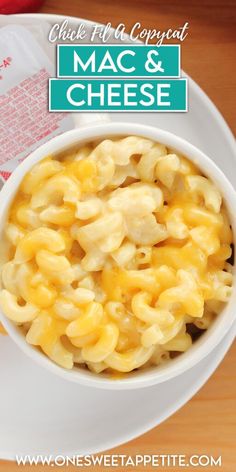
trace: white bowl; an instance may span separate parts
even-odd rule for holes
[[[57,153],[92,140],[131,135],[139,135],[164,144],[182,154],[197,165],[205,175],[209,177],[216,185],[220,191],[226,204],[234,235],[234,245],[236,238],[236,229],[233,216],[236,212],[236,192],[226,177],[213,161],[197,148],[178,136],[157,128],[137,124],[123,123],[107,123],[103,124],[92,124],[87,127],[74,129],[54,138],[40,147],[32,153],[20,164],[6,183],[0,193],[0,234],[2,235],[9,208],[13,199],[24,176],[31,168],[35,164],[48,155]],[[76,367],[71,370],[66,370],[56,365],[36,348],[28,344],[20,329],[18,328],[0,312],[0,320],[11,337],[26,354],[42,366],[66,380],[93,387],[111,389],[130,389],[146,387],[166,381],[183,373],[194,366],[214,349],[230,329],[235,319],[236,285],[234,280],[232,296],[212,325],[193,345],[188,351],[160,366],[136,371],[126,376],[122,379],[113,380],[100,374],[98,375]]]

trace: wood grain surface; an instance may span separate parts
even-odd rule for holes
[[[125,454],[129,455],[144,454],[185,454],[189,456],[196,454],[211,455],[216,458],[220,455],[222,456],[222,468],[203,467],[175,468],[170,467],[163,469],[159,467],[155,470],[165,470],[169,472],[201,470],[208,471],[220,470],[224,472],[236,472],[236,449],[235,445],[236,427],[236,385],[235,376],[236,354],[236,344],[234,344],[217,370],[195,397],[165,422],[139,438],[106,453],[113,454]],[[49,472],[53,468],[49,466],[18,466],[12,462],[0,461],[0,472],[16,472],[20,470],[27,472],[34,470],[38,472]],[[77,468],[69,466],[55,468],[58,470],[71,472],[77,470],[90,471],[91,468]],[[93,467],[94,472],[107,472],[112,469],[102,467]],[[117,467],[111,470],[122,472],[122,469]],[[145,470],[149,471],[156,469],[147,467]],[[140,466],[137,471],[145,471]],[[128,468],[123,470],[131,471],[135,469]]]
[[[138,21],[142,24],[143,28],[165,31],[170,28],[175,29],[187,22],[189,23],[189,33],[182,48],[182,68],[202,87],[222,113],[232,130],[236,134],[236,108],[233,104],[235,93],[236,61],[235,62],[236,48],[235,34],[236,28],[236,0],[45,0],[44,6],[40,9],[42,13],[52,13],[83,18],[102,23],[111,22],[114,27],[123,21],[128,29]]]
[[[182,67],[203,89],[210,97],[222,113],[232,130],[236,132],[235,82],[236,72],[235,53],[236,9],[234,0],[112,0],[46,0],[41,10],[42,13],[53,13],[84,18],[103,23],[110,22],[114,26],[123,21],[129,27],[139,20],[144,28],[154,28],[161,30],[178,27],[188,21],[190,26],[189,34],[182,48]],[[236,354],[236,345],[234,345],[218,369],[199,393],[180,410],[161,425],[139,438],[109,452],[109,453],[134,455],[139,454],[202,454],[211,455],[215,457],[222,456],[222,465],[220,469],[224,472],[234,472],[236,468],[236,381],[235,376]],[[14,472],[20,469],[28,471],[36,468],[31,466],[19,467],[12,462],[0,461],[0,472]],[[211,467],[190,467],[186,470],[215,470]],[[53,468],[37,466],[36,470],[45,472]],[[169,467],[161,470],[175,471],[187,469]],[[92,470],[108,471],[108,468],[97,467]],[[76,470],[71,467],[60,467],[59,470]],[[115,468],[116,472],[121,472],[122,468]],[[78,470],[90,470],[88,467]],[[140,467],[136,470],[144,470]]]

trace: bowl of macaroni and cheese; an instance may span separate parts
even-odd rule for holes
[[[236,194],[228,180],[212,160],[185,140],[163,130],[142,125],[125,123],[105,123],[73,130],[51,140],[32,153],[14,172],[2,190],[0,202],[1,260],[0,319],[8,333],[24,352],[41,365],[66,379],[90,386],[115,389],[145,387],[176,377],[193,366],[212,351],[232,326],[235,316],[234,308],[236,299],[234,279],[233,250],[235,235],[233,215],[236,211]]]

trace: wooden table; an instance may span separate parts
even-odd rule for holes
[[[236,431],[236,413],[235,409],[236,389],[235,373],[236,357],[236,344],[235,344],[217,370],[198,394],[181,409],[166,421],[148,433],[122,446],[106,452],[110,454],[125,454],[129,455],[142,454],[185,454],[189,456],[193,454],[206,454],[215,457],[222,456],[222,468],[200,468],[196,467],[180,468],[156,469],[157,471],[168,470],[168,472],[201,470],[210,471],[234,472],[236,463],[235,435]],[[51,472],[53,467],[47,466],[30,467],[32,466],[19,467],[12,462],[0,461],[0,472],[17,472],[21,470],[25,472]],[[90,471],[90,468],[61,467],[56,469],[71,472],[77,470]],[[93,471],[108,472],[112,469],[95,467]],[[113,471],[123,472],[121,468],[114,468]],[[147,468],[147,472],[155,469]],[[134,470],[127,467],[127,471]],[[142,472],[141,468],[135,469]]]
[[[111,22],[114,27],[123,21],[128,29],[138,21],[142,24],[143,28],[162,30],[163,31],[181,26],[188,20],[190,26],[188,35],[182,48],[182,67],[203,89],[209,96],[222,113],[232,130],[236,133],[236,108],[233,103],[235,88],[236,64],[235,60],[236,46],[235,38],[236,22],[236,13],[235,0],[98,0],[45,0],[44,6],[41,8],[41,12],[75,16],[103,23]]]
[[[128,28],[137,21],[141,22],[143,27],[164,30],[177,27],[188,21],[190,25],[189,35],[185,41],[182,50],[182,62],[183,68],[203,89],[211,98],[222,113],[233,131],[236,132],[236,108],[234,103],[236,67],[235,60],[236,45],[235,44],[236,12],[234,0],[201,0],[133,0],[46,0],[40,12],[76,16],[103,23],[111,21],[113,26],[124,21]],[[137,439],[109,452],[116,454],[126,454],[130,455],[141,454],[207,454],[216,457],[222,455],[222,472],[233,472],[236,467],[236,383],[235,376],[236,354],[236,346],[234,345],[216,372],[198,394],[179,411],[161,425]],[[0,461],[0,470],[6,472],[20,470],[14,463]],[[36,470],[41,471],[51,470],[51,467],[44,467],[38,466]],[[187,470],[182,468],[167,468],[168,471]],[[32,467],[21,467],[24,471],[32,470]],[[215,469],[206,467],[201,470],[214,470]],[[95,469],[105,472],[108,468]],[[60,470],[76,470],[61,467]],[[199,468],[190,468],[188,470],[200,470]],[[118,472],[122,469],[114,468]]]

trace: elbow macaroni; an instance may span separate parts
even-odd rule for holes
[[[86,367],[96,374],[103,372],[129,372],[135,369],[159,364],[170,359],[173,353],[186,351],[192,344],[192,338],[188,329],[189,324],[195,324],[195,329],[204,330],[208,328],[229,298],[232,290],[232,267],[227,261],[231,257],[232,231],[219,191],[190,161],[162,145],[141,137],[131,136],[115,140],[108,139],[97,144],[85,146],[72,153],[46,158],[34,166],[25,177],[11,206],[5,228],[5,237],[10,248],[8,260],[1,267],[0,307],[8,318],[23,328],[27,342],[39,348],[53,361],[69,370],[76,364]]]

